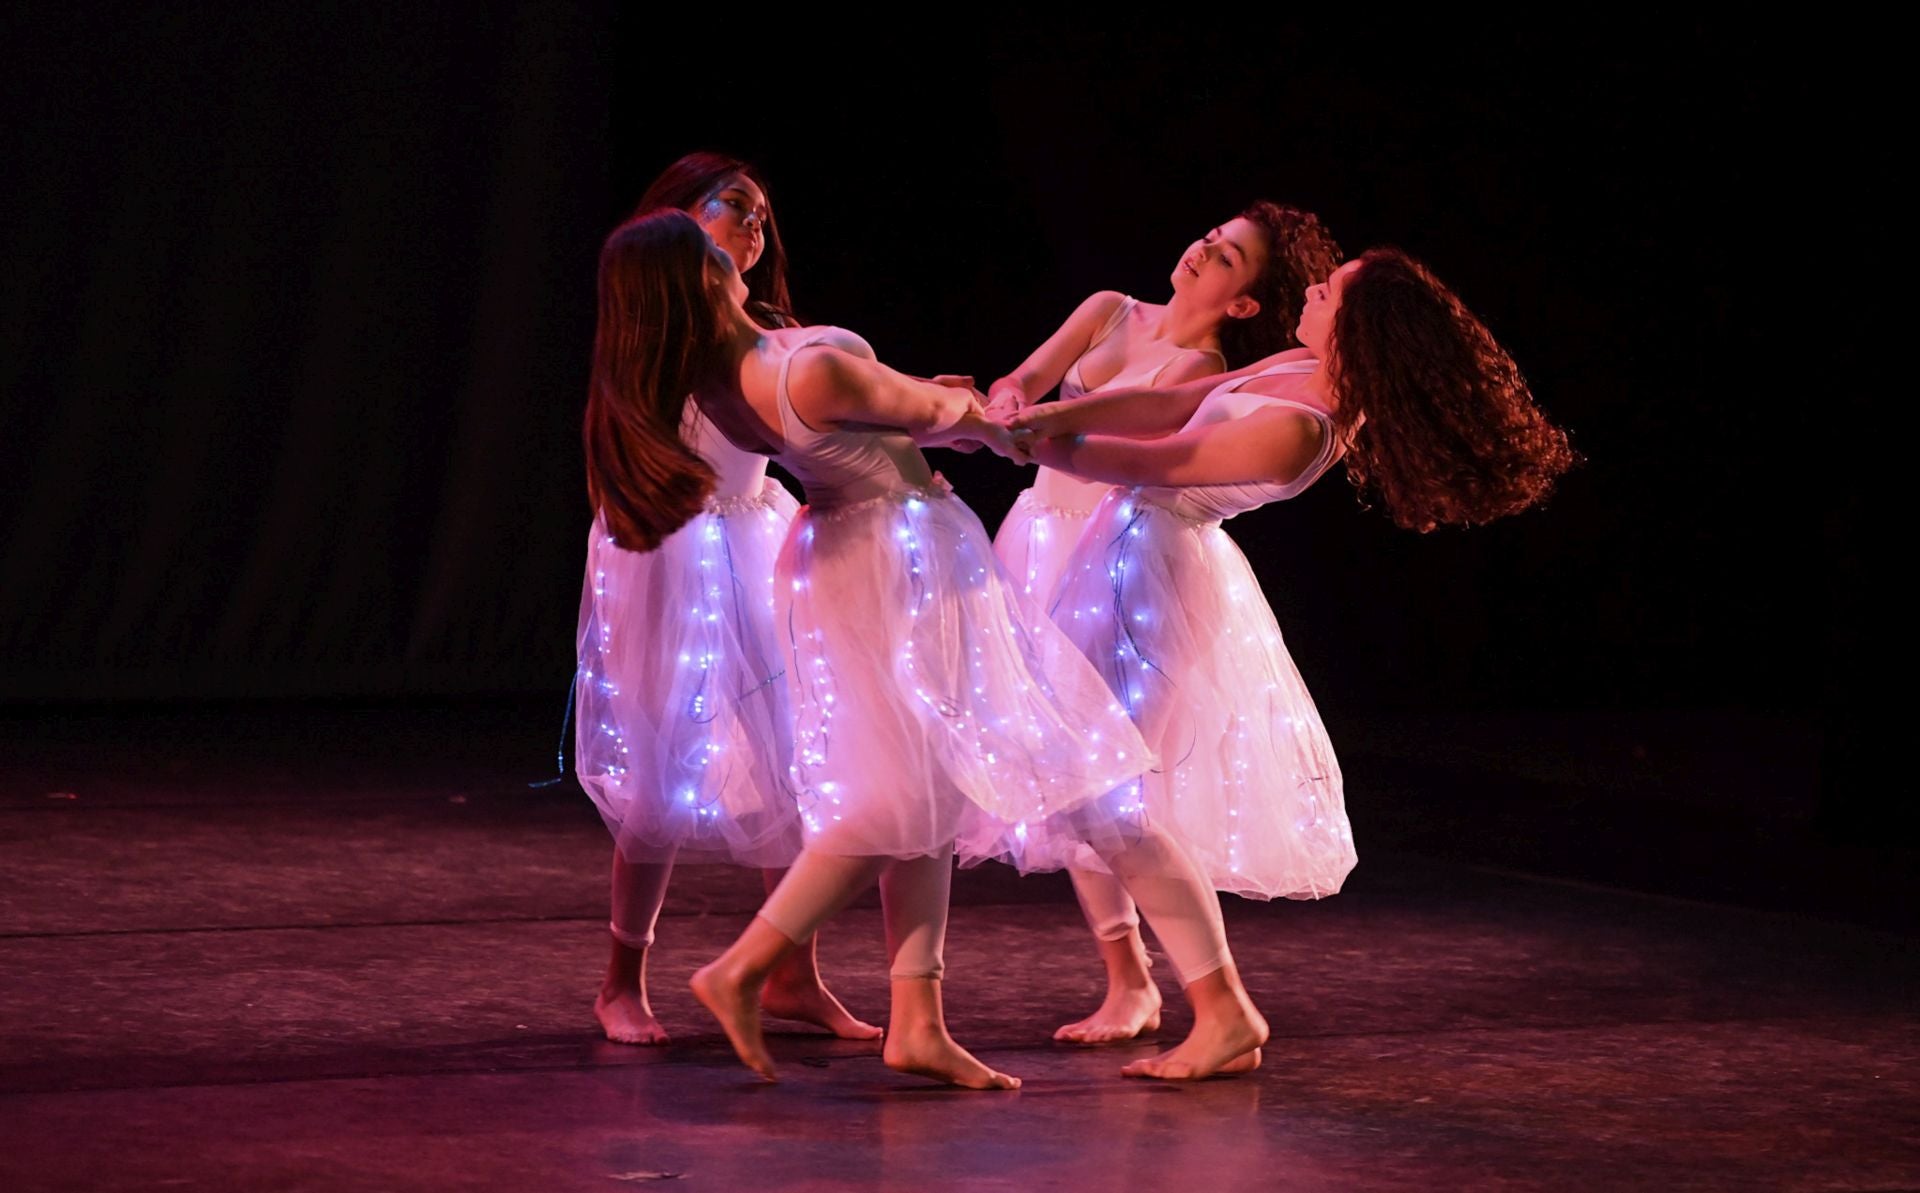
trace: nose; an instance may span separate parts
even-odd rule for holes
[[[765,221],[765,216],[757,212],[749,212],[741,221],[743,226],[750,231],[758,233],[762,231]]]

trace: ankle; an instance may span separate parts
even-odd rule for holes
[[[766,973],[766,984],[786,990],[802,991],[811,989],[822,985],[818,970],[809,958],[796,954],[780,961]]]
[[[603,976],[601,992],[609,997],[621,993],[645,993],[645,953],[640,953],[632,960],[617,957],[608,967]]]
[[[1110,963],[1107,968],[1108,986],[1111,993],[1137,994],[1157,989],[1144,958],[1114,965]]]
[[[635,975],[620,975],[610,972],[604,976],[599,989],[603,997],[609,998],[630,994],[645,997],[645,984]]]

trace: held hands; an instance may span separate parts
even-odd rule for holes
[[[972,409],[964,419],[968,426],[968,437],[952,440],[942,446],[968,454],[984,447],[1017,464],[1033,463],[1030,449],[1036,439],[1034,432],[1026,429],[1020,421],[1028,414],[1024,396],[1016,385],[1004,382],[996,384],[990,397],[981,395],[975,386],[974,378],[966,375],[937,375],[927,380],[937,385],[972,390]]]
[[[982,415],[985,411],[985,396],[978,391],[974,377],[970,375],[939,374],[926,379],[931,383],[945,387],[971,390],[973,415]],[[978,450],[983,444],[979,439],[968,438],[950,441],[943,445],[949,449],[969,454]]]
[[[1003,422],[1027,406],[1028,402],[1022,389],[1013,382],[1004,379],[995,383],[988,396],[986,407],[988,416]]]

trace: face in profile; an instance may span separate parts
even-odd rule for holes
[[[752,179],[742,174],[736,174],[725,180],[697,205],[690,213],[718,246],[731,256],[738,272],[748,272],[758,263],[765,247],[765,226],[770,214],[765,193]]]
[[[1264,268],[1269,251],[1266,232],[1254,222],[1238,216],[1190,245],[1170,277],[1175,290],[1200,309],[1219,310],[1231,318],[1248,318],[1257,313],[1261,305],[1246,294]]]
[[[1358,259],[1342,265],[1330,276],[1328,282],[1307,287],[1302,314],[1296,333],[1300,343],[1319,357],[1326,358],[1335,314],[1339,308],[1340,295],[1361,264]]]

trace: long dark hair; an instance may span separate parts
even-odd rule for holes
[[[1313,213],[1259,199],[1238,215],[1261,228],[1266,234],[1268,251],[1261,272],[1243,293],[1260,303],[1258,312],[1248,318],[1224,318],[1217,333],[1230,371],[1297,345],[1296,330],[1300,318],[1304,293],[1311,286],[1325,282],[1343,258],[1338,244]]]
[[[1426,267],[1394,247],[1367,250],[1344,285],[1333,320],[1326,368],[1337,401],[1336,430],[1349,444],[1344,467],[1362,496],[1375,492],[1397,525],[1425,532],[1439,525],[1472,525],[1517,513],[1545,499],[1557,478],[1577,461],[1566,434],[1539,409],[1517,365],[1480,321]]]
[[[798,326],[788,288],[787,258],[774,213],[771,188],[758,169],[746,161],[713,151],[698,151],[684,156],[664,170],[645,191],[630,220],[669,208],[691,213],[729,179],[743,175],[758,185],[767,198],[768,210],[765,225],[765,247],[760,260],[742,275],[750,293],[745,308],[758,324],[771,328]]]
[[[693,218],[676,208],[632,218],[609,234],[599,256],[597,321],[589,393],[583,428],[588,494],[617,545],[633,552],[650,550],[697,515],[716,484],[715,471],[684,439],[681,426],[686,400],[718,363],[723,327],[718,302],[705,270],[712,243]]]

